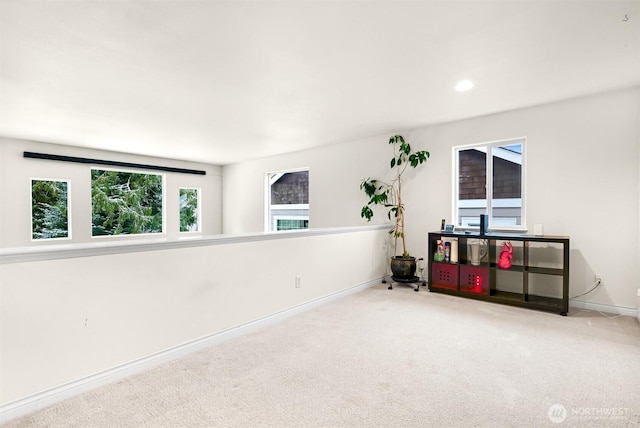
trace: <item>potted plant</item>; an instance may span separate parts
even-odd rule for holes
[[[369,199],[366,205],[362,206],[361,217],[370,221],[374,214],[372,206],[381,205],[387,208],[389,221],[394,217],[394,226],[388,233],[394,237],[394,255],[391,260],[391,268],[393,277],[397,279],[414,279],[416,268],[416,259],[408,253],[405,240],[405,207],[402,195],[402,183],[403,175],[409,166],[414,169],[426,162],[430,155],[427,150],[414,151],[401,135],[395,135],[390,138],[388,143],[394,146],[394,155],[390,162],[390,167],[394,175],[393,179],[389,182],[369,178],[362,180],[360,187]],[[398,255],[398,240],[402,241],[402,255]]]

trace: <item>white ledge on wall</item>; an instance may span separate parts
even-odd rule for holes
[[[133,241],[84,243],[26,247],[6,248],[0,249],[0,264],[17,263],[72,258],[97,256],[115,254],[195,247],[281,239],[286,239],[335,234],[371,231],[375,230],[388,229],[388,224],[349,227],[321,228],[273,232],[254,233],[231,235],[209,235],[193,236],[176,239],[142,239]]]

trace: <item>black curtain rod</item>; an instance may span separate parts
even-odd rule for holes
[[[169,172],[183,173],[201,175],[206,175],[206,171],[202,170],[187,169],[143,164],[105,160],[86,158],[66,156],[47,154],[30,152],[24,151],[24,157],[26,158],[41,159],[88,164],[94,164],[119,167],[132,168],[136,168],[154,170]]]

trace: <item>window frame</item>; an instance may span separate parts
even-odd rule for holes
[[[307,230],[310,228],[309,203],[305,204],[271,204],[271,186],[278,180],[271,182],[272,176],[279,175],[278,179],[283,175],[289,173],[293,173],[305,171],[310,172],[310,167],[298,167],[300,168],[295,168],[276,171],[265,172],[265,189],[264,193],[265,197],[264,226],[264,231],[276,233],[284,231],[278,231],[276,218],[283,219],[285,216],[287,219],[308,220],[309,224],[308,228],[294,230]],[[306,209],[307,211],[307,217],[296,214],[279,214],[274,216],[273,223],[271,220],[271,212],[274,207],[287,207],[293,210]],[[309,186],[307,190],[309,192]]]
[[[452,147],[452,169],[453,173],[452,186],[452,222],[457,229],[468,230],[479,230],[479,226],[463,225],[458,225],[460,221],[459,214],[460,205],[459,194],[459,180],[460,174],[459,169],[460,163],[458,157],[459,152],[464,150],[485,148],[486,157],[485,165],[486,183],[485,181],[486,190],[485,194],[486,202],[482,208],[485,208],[485,214],[489,214],[489,229],[494,230],[520,232],[527,232],[526,213],[526,169],[527,157],[526,153],[527,141],[527,137],[515,137],[506,139],[456,146]],[[507,225],[494,222],[492,212],[494,207],[502,203],[494,204],[494,201],[502,201],[505,199],[493,199],[493,149],[516,144],[521,144],[521,168],[520,177],[521,181],[520,198],[520,225]],[[465,200],[466,204],[473,205],[475,201],[483,201],[480,199]]]
[[[167,236],[167,229],[166,225],[167,219],[167,178],[166,173],[156,172],[142,172],[134,170],[103,167],[96,167],[92,166],[90,169],[89,179],[90,195],[90,239],[121,239],[135,237],[163,236]],[[101,171],[112,171],[120,173],[144,175],[156,175],[161,177],[162,183],[162,230],[159,232],[135,233],[105,234],[107,235],[94,235],[93,230],[94,226],[93,221],[93,180],[92,175],[94,170]]]
[[[29,207],[30,217],[30,228],[31,236],[30,241],[33,243],[39,243],[44,242],[72,240],[72,212],[71,189],[71,180],[67,179],[57,179],[47,178],[31,177],[29,180],[29,186],[30,202]],[[67,237],[42,238],[38,239],[33,237],[34,233],[33,202],[33,185],[34,181],[53,182],[61,182],[66,183],[66,198],[67,220]]]
[[[309,221],[308,216],[285,215],[274,215],[273,220],[273,232],[279,232],[289,230],[305,230],[309,228],[282,229],[277,229],[278,221],[280,220],[303,221]]]
[[[182,186],[178,188],[179,199],[178,202],[178,232],[181,234],[186,234],[190,233],[192,234],[201,233],[202,227],[202,193],[201,188],[197,187],[186,187]],[[180,200],[180,194],[182,190],[195,190],[197,193],[197,211],[196,215],[197,217],[196,230],[192,231],[181,231],[181,216],[180,209],[181,211]]]

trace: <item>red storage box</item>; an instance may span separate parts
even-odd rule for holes
[[[430,281],[431,279],[430,286],[438,288],[444,288],[453,290],[457,290],[458,276],[458,265],[456,264],[433,262],[431,276]]]
[[[468,292],[478,294],[482,294],[489,295],[489,268],[464,265],[460,266],[460,291]]]

